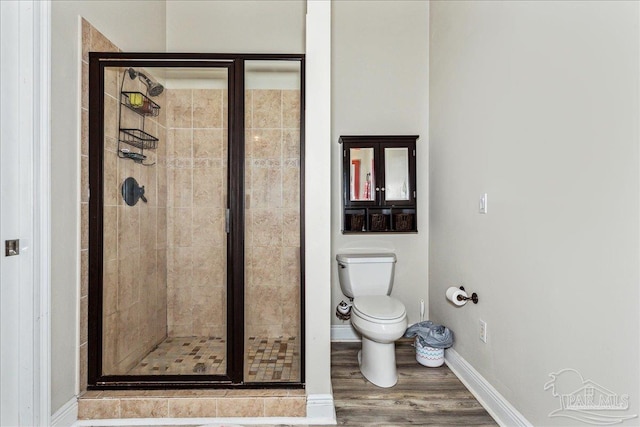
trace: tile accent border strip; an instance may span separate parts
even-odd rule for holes
[[[478,372],[461,356],[454,350],[450,348],[445,351],[445,363],[475,397],[500,426],[516,426],[529,427],[533,425],[503,396]]]

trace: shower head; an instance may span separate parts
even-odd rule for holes
[[[164,91],[164,87],[162,84],[153,81],[143,73],[136,70],[130,67],[127,71],[131,79],[135,79],[137,77],[146,84],[148,90],[148,94],[153,97],[160,95]]]
[[[159,95],[163,92],[164,88],[165,87],[161,84],[157,82],[153,82],[149,80],[147,80],[148,91],[150,96],[154,97]]]

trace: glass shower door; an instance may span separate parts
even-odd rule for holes
[[[303,386],[303,303],[303,156],[303,57],[299,55],[194,55],[188,58],[183,54],[107,54],[91,52],[89,64],[89,198],[88,307],[82,318],[88,318],[88,385],[95,388],[198,387],[278,387],[282,383]]]
[[[228,68],[133,67],[106,67],[104,72],[103,245],[102,376],[143,375],[208,375],[223,376],[227,374],[227,236],[225,230],[225,215],[227,203]],[[138,196],[125,201],[123,183],[130,178],[134,179],[138,189],[128,187],[127,191]],[[159,94],[158,83],[165,88]]]
[[[301,378],[301,243],[301,68],[300,61],[245,61],[245,349],[244,376],[245,382],[300,382]]]

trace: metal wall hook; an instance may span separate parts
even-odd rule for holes
[[[471,297],[465,297],[461,295],[458,295],[457,298],[458,301],[465,301],[470,300],[475,304],[479,303],[478,302],[478,296],[476,292],[472,293]],[[463,286],[460,286],[459,289],[463,291],[465,291],[465,290]]]

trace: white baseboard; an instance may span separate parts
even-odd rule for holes
[[[461,356],[454,350],[450,348],[445,351],[445,361],[447,365],[476,398],[481,404],[500,426],[518,426],[529,427],[533,425],[518,411],[479,373]]]
[[[337,421],[334,402],[332,394],[311,394],[307,396],[307,419],[311,421],[312,424],[322,424],[333,425],[337,423]]]
[[[330,334],[332,342],[360,342],[361,340],[359,335],[350,324],[343,325],[332,325],[331,328],[331,334]]]
[[[77,422],[78,418],[78,404],[77,399],[75,396],[62,406],[56,413],[52,415],[51,420],[51,427],[68,427],[72,426]]]

